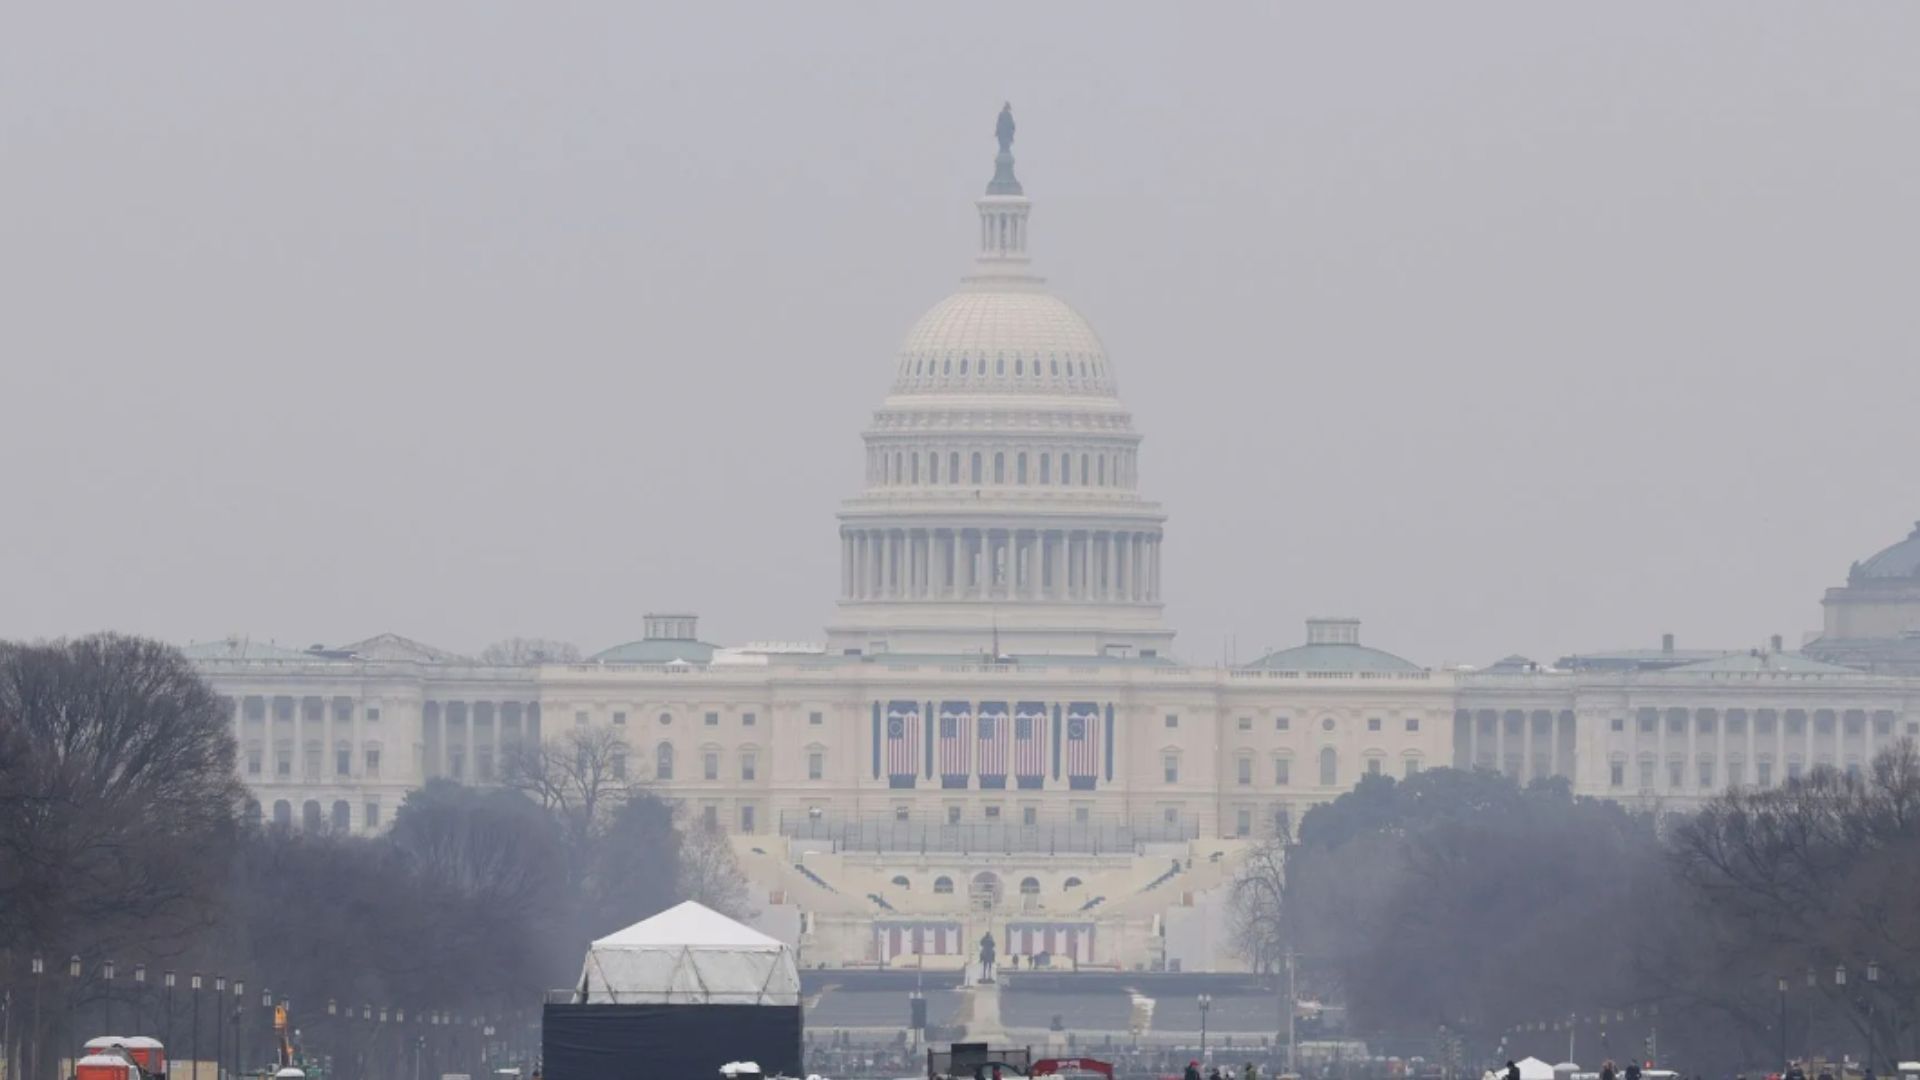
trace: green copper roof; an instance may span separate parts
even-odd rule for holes
[[[713,644],[687,639],[647,638],[612,647],[589,657],[590,661],[600,663],[645,664],[664,664],[678,661],[691,664],[708,664],[718,647]]]
[[[1827,663],[1796,653],[1783,652],[1765,653],[1756,651],[1742,654],[1735,653],[1670,669],[1677,672],[1694,673],[1716,673],[1767,672],[1809,674],[1859,674],[1855,669]]]
[[[1250,669],[1278,671],[1359,672],[1413,672],[1422,670],[1418,665],[1385,651],[1358,644],[1344,643],[1311,643],[1272,652],[1244,666]]]

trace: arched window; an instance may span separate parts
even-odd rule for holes
[[[249,798],[246,803],[245,816],[246,823],[253,828],[259,828],[263,820],[263,808],[258,800]]]
[[[1040,884],[1036,878],[1030,876],[1022,879],[1019,886],[1021,894],[1027,896],[1034,896],[1039,894],[1040,890]]]
[[[951,894],[953,891],[953,882],[951,878],[943,875],[936,878],[933,887],[933,892],[937,894]]]
[[[316,800],[307,800],[302,806],[302,826],[304,830],[316,832],[323,827],[323,818],[321,804]]]
[[[891,884],[902,889],[910,890],[911,886],[908,878],[902,875],[891,878]]]
[[[1076,876],[1069,876],[1063,883],[1063,890],[1071,890],[1081,887],[1083,883],[1081,879]]]
[[[971,483],[978,484],[982,483],[983,467],[983,461],[981,453],[975,451],[971,456]]]
[[[1322,786],[1332,786],[1338,783],[1337,753],[1333,747],[1325,747],[1320,751],[1319,762],[1319,781]]]
[[[894,464],[893,483],[897,485],[905,481],[905,458],[903,453],[896,451],[894,455]]]
[[[672,715],[667,712],[661,712],[658,717],[658,723],[662,726],[669,726],[672,722]]]
[[[291,804],[288,800],[283,799],[275,801],[273,809],[273,824],[285,828],[291,827],[293,823],[293,814]]]
[[[655,775],[657,780],[672,780],[674,773],[674,752],[672,744],[663,742],[657,747]]]
[[[1028,461],[1026,452],[1022,451],[1016,456],[1016,484],[1025,485],[1028,480]]]
[[[1080,482],[1081,486],[1088,486],[1091,482],[1091,472],[1090,455],[1083,453],[1080,459]]]
[[[920,453],[916,451],[911,454],[909,465],[909,482],[917,485],[920,481]]]
[[[1004,452],[996,452],[994,456],[994,484],[1002,484],[1006,483],[1006,465]]]
[[[1097,464],[1097,482],[1099,486],[1106,486],[1107,482],[1107,456],[1103,454],[1099,456]]]
[[[349,804],[346,800],[335,800],[331,808],[331,827],[335,832],[345,833],[351,831],[351,812]]]
[[[936,451],[928,454],[928,483],[933,484],[939,483],[939,474],[940,454]]]
[[[968,372],[969,362],[967,358],[963,357],[960,366],[960,375],[965,376]]]
[[[949,469],[948,474],[950,483],[959,484],[961,480],[960,452],[954,451],[949,453]]]
[[[1050,454],[1042,453],[1039,457],[1039,484],[1046,485],[1051,484]]]

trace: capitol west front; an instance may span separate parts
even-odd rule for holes
[[[293,828],[380,830],[408,792],[430,779],[497,783],[508,746],[585,727],[619,734],[625,775],[678,802],[690,821],[728,831],[768,929],[799,942],[809,965],[952,965],[988,929],[1012,956],[1048,955],[1059,967],[1227,969],[1240,965],[1224,936],[1225,889],[1246,850],[1371,773],[1405,776],[1431,766],[1492,767],[1523,781],[1564,776],[1576,792],[1654,806],[1692,804],[1732,785],[1777,785],[1817,765],[1858,769],[1885,743],[1920,733],[1920,532],[1860,565],[1827,597],[1828,633],[1802,650],[1686,651],[1673,646],[1577,657],[1550,670],[1516,659],[1473,672],[1432,671],[1363,644],[1355,619],[1312,619],[1303,643],[1231,669],[1180,664],[1162,614],[1161,554],[1169,523],[1137,482],[1140,443],[1104,345],[1084,318],[1048,290],[1029,262],[1030,203],[1014,172],[1010,123],[979,211],[975,268],[906,335],[888,391],[865,432],[866,476],[839,512],[840,577],[825,646],[724,648],[700,641],[693,615],[647,615],[642,638],[577,663],[487,666],[393,635],[304,653],[232,639],[187,649],[233,710],[241,767],[264,819]]]

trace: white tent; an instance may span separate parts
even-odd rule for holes
[[[794,953],[787,945],[690,900],[592,943],[577,987],[582,1002],[610,1004],[728,1004],[797,1006],[800,998],[800,982]]]
[[[1555,1072],[1553,1066],[1537,1058],[1529,1056],[1516,1062],[1522,1080],[1554,1080]]]

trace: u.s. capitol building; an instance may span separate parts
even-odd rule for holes
[[[1311,619],[1304,642],[1232,668],[1181,664],[1161,612],[1165,514],[1138,486],[1140,437],[1119,395],[1116,368],[1090,324],[1031,271],[1028,199],[1014,173],[1010,116],[1003,114],[994,176],[980,200],[975,269],[907,333],[886,395],[866,432],[865,485],[840,507],[840,593],[823,645],[722,647],[700,641],[692,614],[646,615],[642,638],[577,662],[486,665],[391,634],[328,649],[292,650],[231,638],[187,650],[233,707],[242,771],[264,819],[290,828],[379,831],[408,792],[432,778],[496,784],[511,747],[581,729],[616,733],[618,773],[680,803],[689,822],[727,830],[769,922],[800,938],[808,964],[950,964],[988,928],[1012,956],[1047,955],[1056,966],[1221,968],[1233,965],[1220,905],[1243,852],[1371,773],[1405,776],[1435,765],[1496,768],[1523,780],[1566,776],[1576,792],[1656,805],[1688,805],[1735,784],[1776,785],[1818,764],[1860,769],[1880,745],[1920,730],[1920,533],[1861,564],[1826,598],[1827,632],[1804,648],[1690,652],[1676,647],[1575,656],[1547,666],[1513,658],[1474,672],[1431,670],[1362,643],[1356,619]]]

